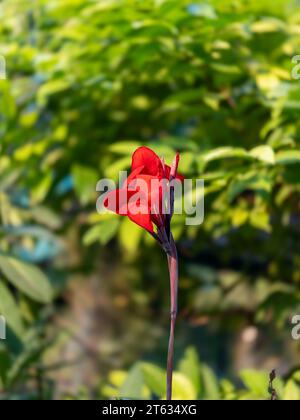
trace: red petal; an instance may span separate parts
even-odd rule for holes
[[[132,157],[132,171],[136,170],[139,167],[144,166],[143,173],[148,175],[157,176],[161,176],[162,170],[162,164],[160,159],[156,153],[147,147],[144,146],[137,149],[134,153]]]
[[[135,223],[141,227],[145,229],[149,232],[152,233],[154,232],[153,225],[151,221],[150,214],[131,214],[129,211],[128,217]]]
[[[144,167],[145,166],[140,166],[136,168],[130,173],[130,174],[124,183],[122,188],[127,188],[130,183],[143,171]]]
[[[159,178],[154,176],[144,174],[140,174],[133,179],[132,179],[130,183],[128,183],[129,190],[142,191],[146,194],[145,195],[149,198],[150,201],[152,194],[156,194],[156,191],[152,191],[152,181],[156,180],[159,181]]]
[[[133,191],[129,191],[130,197],[128,204],[128,216],[133,222],[137,224],[151,233],[153,233],[153,225],[151,221],[149,199],[145,190],[144,192],[144,188],[138,185]]]
[[[123,188],[108,193],[104,201],[104,206],[108,209],[122,215],[126,215],[135,223],[149,232],[153,234],[153,223],[158,226],[164,223],[164,216],[162,213],[162,188],[160,187],[156,190],[152,191],[151,186],[151,181],[155,179],[160,181],[164,176],[163,163],[156,153],[146,147],[139,147],[132,156],[132,172],[124,183]],[[171,171],[171,167],[165,164],[165,176],[170,180]],[[141,197],[137,196],[137,201],[130,203],[130,199],[139,192]],[[184,177],[179,174],[175,177],[183,183]],[[138,183],[139,179],[147,183],[143,187]],[[175,163],[177,169],[179,158],[177,154]],[[151,212],[151,205],[154,207]]]
[[[150,212],[148,208],[147,200],[145,197],[142,201],[139,206],[140,210],[137,214],[133,214],[136,212],[130,211],[130,203],[128,207],[128,201],[130,197],[137,193],[134,191],[127,191],[128,196],[126,200],[126,189],[118,190],[120,189],[108,192],[104,201],[104,207],[120,215],[126,215],[135,223],[141,227],[145,229],[151,233],[153,233],[153,225],[151,219]]]
[[[163,202],[163,184],[160,183],[161,179],[154,176],[148,175],[140,175],[136,179],[136,188],[142,190],[145,194],[145,200],[147,200],[147,204],[149,209],[151,221],[158,226],[162,226],[164,222],[164,215],[162,210]],[[139,181],[145,181],[145,188],[143,189],[144,186],[139,185]]]
[[[164,176],[163,172],[163,166],[161,160],[157,154],[149,148],[144,146],[137,149],[134,153],[132,159],[132,173],[130,176],[132,180],[136,175],[141,174],[150,175],[155,176],[160,178]],[[165,164],[166,179],[170,179],[171,167]],[[176,178],[182,182],[184,181],[184,176],[177,174]],[[179,153],[176,156],[177,162],[177,166],[179,159]]]
[[[126,195],[126,189],[119,189],[108,192],[105,199],[103,203],[105,208],[120,215],[128,215],[128,207],[127,202],[131,192],[127,192],[127,198]]]

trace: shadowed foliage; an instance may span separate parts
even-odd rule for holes
[[[269,372],[276,368],[277,376],[273,384],[279,399],[299,399],[299,341],[291,339],[292,317],[300,311],[300,213],[299,204],[300,182],[300,80],[291,76],[298,75],[298,61],[292,58],[300,53],[300,4],[293,0],[212,1],[172,0],[30,1],[3,0],[0,5],[0,54],[6,61],[7,78],[0,83],[0,312],[7,319],[7,340],[0,340],[0,396],[27,399],[130,397],[163,397],[164,356],[167,348],[168,330],[169,284],[163,255],[152,239],[127,219],[110,214],[100,215],[95,211],[97,181],[105,176],[117,180],[119,171],[130,168],[132,152],[140,145],[150,146],[170,164],[176,151],[181,152],[180,171],[188,178],[205,179],[205,220],[201,226],[185,226],[185,216],[174,215],[172,231],[178,244],[180,260],[179,316],[176,349],[175,398],[208,399],[268,398]]]

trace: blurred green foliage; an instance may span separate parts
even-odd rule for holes
[[[265,400],[268,398],[269,380],[269,376],[268,372],[245,369],[239,373],[243,385],[240,389],[236,389],[235,385],[226,379],[219,381],[211,369],[205,364],[200,362],[197,353],[194,348],[188,348],[184,354],[178,365],[178,370],[174,372],[173,397],[176,400],[188,400],[192,399],[217,400],[221,399],[230,400]],[[105,385],[101,390],[101,395],[107,398],[111,398],[115,397],[119,398],[144,399],[154,398],[165,399],[165,386],[164,388],[165,371],[150,363],[144,363],[138,362],[132,367],[128,373],[121,371],[114,371],[109,374],[109,385]],[[284,400],[299,400],[300,396],[300,391],[297,385],[297,378],[299,381],[299,370],[284,384],[282,380],[277,379],[273,382],[273,386],[276,391],[277,398]]]
[[[149,145],[169,161],[178,149],[181,153],[181,170],[186,176],[205,179],[205,220],[202,226],[185,226],[184,217],[176,216],[173,227],[181,257],[181,287],[180,291],[181,323],[191,328],[193,340],[210,359],[217,353],[226,354],[233,349],[228,343],[199,342],[195,327],[212,329],[212,335],[234,334],[251,325],[266,334],[268,351],[282,352],[281,363],[290,370],[299,356],[299,346],[290,339],[290,317],[300,311],[300,234],[299,230],[300,96],[299,81],[292,78],[292,57],[299,54],[300,28],[300,4],[291,0],[255,0],[251,1],[131,0],[72,1],[46,0],[31,1],[5,0],[0,3],[0,52],[7,62],[7,80],[0,80],[0,311],[8,320],[8,339],[0,345],[0,376],[3,390],[28,398],[41,396],[40,382],[48,370],[44,351],[56,342],[59,328],[52,328],[75,274],[98,275],[100,283],[108,282],[107,266],[114,266],[119,280],[111,281],[110,310],[120,314],[113,327],[119,347],[111,358],[100,353],[107,367],[127,367],[144,351],[152,353],[159,338],[167,336],[168,283],[160,254],[152,240],[127,220],[111,215],[98,215],[95,210],[97,180],[103,177],[118,178],[118,171],[129,168],[132,151],[140,145]],[[183,359],[177,372],[178,396],[187,391],[196,398],[237,396],[241,394],[228,382],[217,383],[206,364],[201,364],[202,376],[192,378],[186,373],[190,360]],[[152,375],[162,376],[161,368],[138,362],[127,375],[112,373],[111,382],[120,393],[162,396],[164,391],[152,385]],[[244,373],[240,374],[248,390],[240,395],[263,397],[264,382],[259,373]],[[291,377],[281,395],[300,393]],[[209,391],[194,382],[204,375],[208,378]],[[42,391],[53,397],[53,384],[47,377],[47,388]],[[232,374],[231,359],[225,370]],[[121,338],[120,330],[132,338]],[[107,384],[102,394],[109,395]]]

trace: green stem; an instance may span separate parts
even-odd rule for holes
[[[176,246],[172,236],[170,241],[171,247],[171,253],[168,257],[168,262],[170,278],[170,294],[171,298],[170,323],[170,333],[168,350],[167,365],[167,376],[166,399],[171,401],[172,397],[172,384],[173,374],[174,352],[175,327],[177,314],[177,306],[178,284],[178,258]]]

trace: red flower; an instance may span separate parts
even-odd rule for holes
[[[134,222],[146,230],[158,239],[154,231],[153,225],[157,225],[158,233],[162,230],[169,230],[168,226],[170,222],[171,215],[167,214],[163,211],[163,186],[159,181],[166,180],[168,182],[176,179],[183,181],[183,177],[177,174],[177,169],[179,161],[179,154],[177,154],[174,162],[172,168],[164,163],[152,150],[146,147],[140,147],[134,153],[132,157],[132,162],[131,173],[121,188],[108,193],[104,201],[104,206],[108,209],[118,214],[127,216]],[[171,193],[170,202],[174,200]],[[170,206],[172,209],[173,203],[171,202]]]
[[[177,170],[179,162],[179,154],[176,155],[172,167],[167,165],[150,149],[146,147],[141,147],[134,152],[132,159],[132,172],[126,180],[121,188],[108,193],[104,201],[104,206],[108,209],[114,211],[119,214],[128,216],[131,220],[149,232],[160,244],[167,254],[170,277],[171,305],[170,318],[171,316],[170,334],[167,364],[167,379],[166,396],[168,400],[172,400],[172,384],[174,349],[174,335],[177,310],[178,268],[178,259],[176,247],[170,228],[170,224],[173,213],[174,205],[174,186],[172,182],[176,179],[182,182],[184,178],[177,174]],[[157,232],[154,232],[153,224],[157,226]],[[164,205],[167,200],[167,206]],[[163,194],[167,192],[166,196]]]

